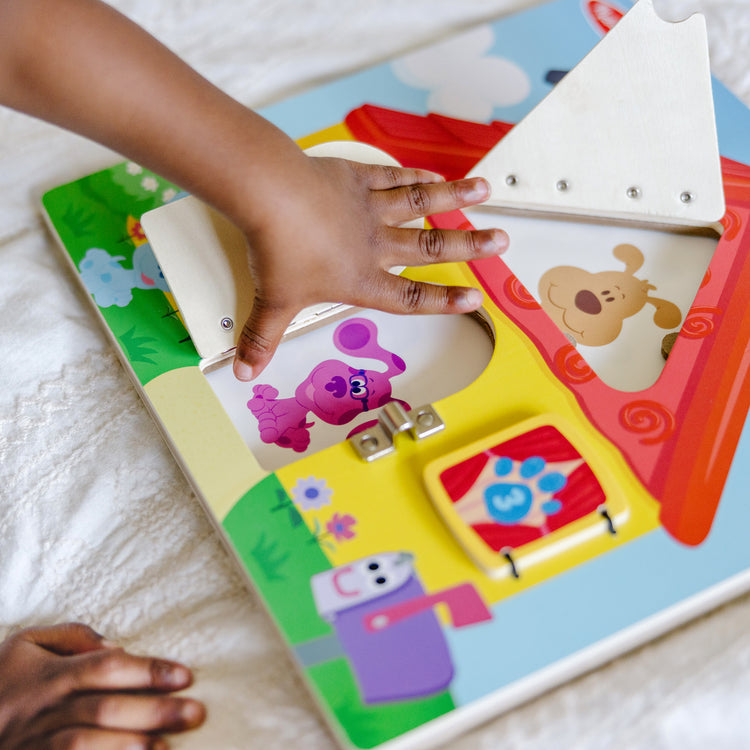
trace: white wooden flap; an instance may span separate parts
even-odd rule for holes
[[[469,176],[483,176],[492,184],[493,194],[487,205],[510,208],[700,227],[715,226],[725,212],[724,198],[713,104],[705,20],[699,14],[679,23],[666,22],[657,15],[651,0],[640,0],[601,41],[557,86],[474,167]]]
[[[214,360],[235,347],[244,324],[251,310],[254,296],[254,282],[248,266],[248,248],[244,234],[225,217],[193,196],[188,196],[143,214],[141,223],[186,326],[199,354],[203,359]],[[371,146],[355,142],[333,142],[310,148],[307,153],[314,156],[336,156],[364,162],[398,166],[398,162],[384,152]],[[310,325],[344,313],[349,307],[332,301],[305,308],[293,320],[286,332],[287,337]],[[422,220],[410,225],[425,226]],[[402,268],[391,270],[399,273]]]

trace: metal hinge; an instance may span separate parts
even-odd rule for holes
[[[415,440],[422,439],[442,430],[446,426],[431,404],[415,408],[408,412],[404,408],[399,402],[393,401],[384,406],[378,415],[378,423],[364,431],[352,436],[349,440],[361,458],[367,461],[373,461],[391,453],[395,450],[394,442],[395,436],[399,433],[408,431]]]

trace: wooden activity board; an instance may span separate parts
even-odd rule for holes
[[[750,441],[746,435],[750,325],[750,112],[710,76],[701,18],[670,25],[656,18],[649,0],[554,0],[273,106],[263,113],[306,147],[336,141],[337,153],[434,169],[449,178],[482,173],[494,184],[491,206],[429,218],[435,228],[503,226],[511,233],[511,248],[503,258],[399,271],[431,282],[475,285],[486,293],[480,315],[408,319],[329,303],[300,314],[270,367],[254,383],[238,383],[231,374],[231,352],[252,295],[243,239],[224,219],[141,166],[126,162],[47,192],[43,200],[48,221],[202,504],[265,605],[342,747],[427,747],[648,640],[750,588],[749,524]],[[690,98],[678,82],[688,57]]]

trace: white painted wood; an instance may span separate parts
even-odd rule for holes
[[[487,177],[493,188],[490,206],[695,227],[715,226],[725,212],[704,18],[697,14],[678,24],[663,21],[655,11],[652,0],[640,0],[602,40],[512,131],[476,165],[469,175]]]
[[[140,221],[152,247],[199,355],[203,358],[213,357],[235,346],[244,320],[243,311],[249,312],[252,304],[254,286],[247,262],[247,250],[244,235],[223,216],[193,196],[188,196],[144,214]],[[221,321],[231,320],[231,329],[223,328]]]
[[[148,212],[142,216],[141,222],[175,301],[198,352],[203,359],[214,360],[234,348],[251,309],[254,296],[254,283],[248,264],[246,239],[240,230],[225,217],[192,195]],[[385,152],[369,145],[350,141],[336,141],[312,147],[305,152],[312,156],[335,156],[367,163],[399,166],[398,162]],[[285,338],[347,311],[349,306],[331,301],[305,308],[293,320],[286,332]],[[422,219],[406,226],[425,226]],[[397,274],[401,268],[390,269]]]

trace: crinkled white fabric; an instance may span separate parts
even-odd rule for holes
[[[334,746],[257,598],[247,591],[106,340],[94,315],[63,265],[39,215],[37,198],[42,189],[113,163],[117,157],[96,145],[20,115],[4,111],[0,113],[0,494],[0,639],[14,624],[47,624],[74,619],[84,621],[136,651],[181,659],[194,667],[198,680],[191,693],[207,702],[211,716],[204,729],[173,740],[182,749],[289,748],[327,749]],[[747,747],[749,733],[745,718],[750,685],[750,599],[745,598],[636,652],[556,690],[450,743],[457,750],[482,748],[650,750]],[[344,3],[336,0],[116,0],[115,5],[150,30],[214,82],[248,105],[259,106],[306,86],[344,74],[527,3],[523,0],[362,0]],[[750,2],[746,0],[656,0],[657,8],[673,20],[700,9],[708,18],[714,73],[750,106]],[[122,91],[137,109],[138,91]]]

